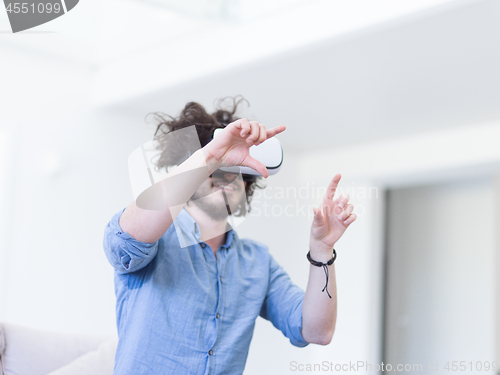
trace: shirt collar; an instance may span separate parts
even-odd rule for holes
[[[197,243],[203,242],[200,237],[201,233],[200,228],[198,224],[190,214],[183,208],[180,212],[176,219],[174,224],[179,225],[184,232],[189,235],[193,236]],[[221,246],[227,250],[231,245],[234,237],[234,230],[228,222],[227,226],[228,230],[225,243]]]

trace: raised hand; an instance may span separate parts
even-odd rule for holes
[[[331,257],[332,250],[335,244],[341,237],[349,225],[356,220],[357,216],[353,211],[354,207],[349,202],[349,194],[344,194],[333,200],[341,175],[337,174],[333,178],[329,185],[319,208],[313,208],[314,213],[314,217],[311,229],[311,236],[310,240],[311,256],[314,252],[319,255],[324,252],[326,257]]]
[[[272,137],[284,131],[286,127],[282,125],[269,129],[255,121],[249,121],[246,119],[239,119],[227,125],[221,133],[204,147],[205,154],[208,162],[215,165],[214,170],[220,167],[237,166],[247,166],[257,171],[263,176],[267,178],[269,174],[265,166],[260,162],[253,158],[249,154],[249,148],[254,145],[258,145],[262,143],[267,139]]]

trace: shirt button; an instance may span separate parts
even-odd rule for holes
[[[210,355],[214,354],[213,353],[212,349],[211,351],[210,349],[208,353],[210,354],[208,355]]]
[[[206,247],[206,244],[205,243],[201,243],[201,247],[204,248]]]
[[[218,312],[216,315],[217,320],[220,316],[220,314]]]

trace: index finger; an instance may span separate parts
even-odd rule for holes
[[[282,125],[269,129],[267,129],[266,134],[267,138],[270,138],[282,132],[286,129],[286,126]]]
[[[327,190],[325,194],[325,198],[324,199],[328,200],[332,200],[335,194],[339,182],[341,178],[341,174],[339,173],[335,175],[332,180],[328,186]]]

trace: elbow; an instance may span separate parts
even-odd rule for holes
[[[321,335],[318,335],[313,337],[306,341],[310,343],[325,346],[330,344],[332,340],[334,332],[335,331],[330,331],[332,332],[327,332]]]
[[[316,344],[320,345],[325,346],[331,343],[333,336],[333,332],[326,334],[318,338]]]
[[[327,322],[327,324],[315,325],[306,324],[302,329],[301,333],[305,341],[309,343],[325,346],[330,344],[333,338],[336,327],[336,318],[331,321]]]

